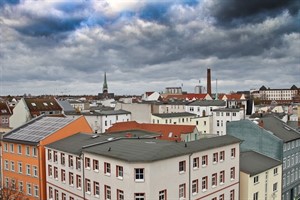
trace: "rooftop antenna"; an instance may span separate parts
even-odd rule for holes
[[[216,81],[216,91],[215,100],[218,100],[218,93],[217,82],[217,78]]]

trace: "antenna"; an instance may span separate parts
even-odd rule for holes
[[[216,89],[215,100],[218,100],[218,93],[217,80],[219,79],[216,79]]]

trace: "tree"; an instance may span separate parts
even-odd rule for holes
[[[18,186],[16,185],[15,181],[8,184],[8,185],[1,188],[0,189],[0,200],[26,200],[28,199],[22,192],[17,189]]]

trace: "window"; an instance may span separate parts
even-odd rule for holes
[[[259,181],[259,176],[255,176],[254,179],[254,184],[258,183]]]
[[[98,172],[99,170],[99,161],[97,160],[93,160],[93,170]]]
[[[22,192],[23,192],[23,188],[24,190],[23,186],[23,182],[21,181],[20,180],[18,185],[19,187],[19,191]]]
[[[69,185],[72,186],[74,185],[74,178],[73,173],[69,172]]]
[[[52,177],[52,166],[50,165],[48,165],[48,176],[51,177]]]
[[[18,173],[22,173],[22,163],[20,161],[18,164]]]
[[[66,194],[64,193],[62,193],[62,200],[66,200]]]
[[[76,185],[77,189],[81,189],[82,186],[81,181],[81,176],[80,175],[76,175]]]
[[[61,169],[61,180],[64,184],[66,180],[66,173],[64,169]]]
[[[91,181],[89,179],[85,179],[85,192],[89,194],[91,193]]]
[[[220,184],[226,183],[225,182],[225,171],[221,171],[220,174]]]
[[[235,192],[236,191],[232,190],[230,192],[230,200],[234,200],[235,198]]]
[[[218,161],[218,153],[213,153],[213,163],[217,163]]]
[[[159,200],[166,200],[167,199],[166,196],[167,198],[167,194],[166,190],[161,190],[163,191],[159,191]]]
[[[206,166],[208,163],[208,156],[206,155],[204,156],[202,156],[202,166]]]
[[[53,151],[53,161],[57,163],[58,160],[57,151]]]
[[[223,194],[219,196],[219,200],[226,200],[224,198],[224,194]]]
[[[26,165],[26,173],[27,175],[31,175],[30,170],[30,165]]]
[[[236,155],[236,150],[237,149],[233,148],[231,150],[231,156],[233,159]]]
[[[139,182],[144,181],[144,169],[142,168],[135,168],[135,181]]]
[[[90,169],[90,158],[86,157],[85,158],[85,167],[86,169]]]
[[[5,170],[9,170],[9,164],[8,160],[5,160],[4,163],[4,168]]]
[[[194,169],[199,168],[199,157],[195,157],[197,158],[193,158],[193,167]]]
[[[36,184],[34,187],[34,196],[37,197],[39,196],[39,192],[38,187]]]
[[[31,184],[29,183],[27,183],[27,195],[32,195],[31,186]]]
[[[58,179],[58,168],[56,167],[54,167],[54,177],[57,181]]]
[[[275,183],[273,185],[273,192],[277,191],[278,187],[278,185],[279,184]]]
[[[205,177],[203,177],[202,180],[202,190],[207,190],[208,188],[208,180],[207,176]]]
[[[117,171],[116,176],[119,178],[123,178],[123,167],[121,166],[116,166]]]
[[[274,175],[277,175],[278,173],[278,168],[274,168],[273,173],[274,171]]]
[[[217,173],[214,173],[212,176],[212,187],[216,187],[217,185]]]
[[[253,200],[258,200],[258,192],[255,192],[253,195]]]
[[[20,145],[18,145],[18,154],[22,154],[22,146]]]
[[[106,185],[105,185],[104,189],[105,187],[105,192],[104,190],[105,194],[105,200],[111,200],[111,187]]]
[[[184,161],[180,161],[179,164],[179,172],[181,173],[185,172],[186,164],[186,162]]]
[[[104,172],[106,175],[110,175],[111,171],[111,167],[110,163],[106,163],[105,161],[104,166]]]
[[[121,190],[117,190],[117,200],[124,200],[124,192]]]
[[[59,194],[57,189],[55,189],[54,192],[54,196],[55,200],[59,200]]]
[[[198,179],[194,180],[192,182],[192,193],[194,194],[198,193]]]
[[[94,185],[93,189],[94,187],[94,196],[98,196],[99,198],[100,192],[99,182],[95,182],[95,180],[93,185]]]
[[[230,113],[228,112],[226,112],[226,116],[230,116]]]
[[[185,191],[185,184],[181,184],[180,186],[179,184],[179,198],[185,198],[185,194],[186,196]]]
[[[8,152],[8,144],[6,142],[4,145],[4,151],[7,152]]]
[[[76,168],[77,170],[81,170],[81,161],[80,157],[76,157]]]
[[[73,168],[73,156],[69,155],[68,157],[69,167],[72,168]]]
[[[38,171],[37,166],[33,166],[32,169],[33,167],[33,175],[34,177],[38,177]]]
[[[217,121],[217,127],[221,126],[220,125],[220,121],[218,119]]]
[[[5,185],[8,189],[9,185],[9,179],[7,178],[5,178]]]
[[[63,153],[61,153],[61,165],[65,166],[63,165],[65,165],[65,154]]]
[[[49,192],[49,198],[52,199],[53,197],[53,191],[52,187],[49,187],[48,194]]]
[[[32,147],[32,155],[35,157],[37,157],[37,148],[36,147]]]
[[[235,167],[232,167],[230,170],[230,176],[231,180],[234,180],[235,178]]]
[[[220,161],[224,161],[225,159],[225,151],[221,151],[220,154]]]
[[[11,161],[11,171],[15,171],[15,166],[14,161]]]
[[[134,196],[134,200],[145,200],[145,194],[143,193],[135,193]]]
[[[48,150],[48,160],[51,161],[52,159],[52,152],[49,148]],[[29,148],[27,145],[26,150],[26,155],[29,155],[28,151],[29,152],[27,149]]]
[[[10,152],[13,153],[14,153],[14,144],[10,144]]]

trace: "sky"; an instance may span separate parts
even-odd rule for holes
[[[0,0],[0,95],[47,94],[59,95],[63,94],[84,95],[96,95],[102,91],[103,79],[106,71],[109,91],[121,95],[142,94],[146,91],[164,91],[166,87],[183,87],[184,91],[193,92],[196,85],[206,86],[206,70],[210,67],[212,75],[212,92],[226,92],[257,89],[264,85],[271,88],[290,88],[293,84],[300,88],[300,0],[253,0],[249,1],[233,0]]]

